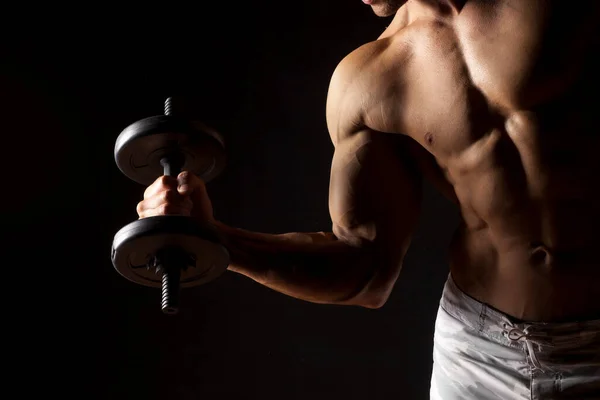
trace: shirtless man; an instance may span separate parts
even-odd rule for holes
[[[215,220],[205,186],[196,176],[183,172],[177,179],[162,177],[148,187],[137,209],[140,218],[165,214],[182,214],[213,223],[223,233],[232,256],[230,269],[289,296],[313,302],[379,308],[385,303],[399,275],[419,215],[422,178],[429,180],[460,207],[462,219],[451,248],[450,273],[443,291],[436,323],[431,399],[491,399],[600,398],[600,266],[597,253],[599,234],[600,134],[597,127],[598,65],[600,1],[581,1],[576,4],[555,0],[363,0],[380,16],[396,16],[378,40],[361,46],[340,62],[331,79],[326,110],[327,123],[335,149],[332,165],[329,202],[333,232],[272,234],[255,233],[233,228]]]

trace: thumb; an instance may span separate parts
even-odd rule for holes
[[[178,175],[177,179],[178,181],[178,192],[184,196],[189,196],[193,204],[192,214],[198,215],[210,219],[213,217],[212,213],[213,213],[211,201],[208,195],[204,181],[196,175],[188,171],[184,171]]]
[[[192,173],[188,171],[182,171],[177,177],[178,191],[181,195],[188,196],[194,193],[195,195],[199,192],[201,194],[207,192],[203,181],[199,177]]]

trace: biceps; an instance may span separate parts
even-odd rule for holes
[[[329,204],[334,234],[341,240],[353,246],[374,246],[378,253],[394,264],[400,262],[407,250],[420,212],[421,194],[421,179],[409,156],[407,138],[399,136],[365,130],[337,143],[332,163],[330,182],[330,200]]]

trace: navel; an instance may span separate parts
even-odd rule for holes
[[[531,243],[530,261],[533,265],[549,267],[552,265],[553,260],[553,256],[550,250],[547,246],[540,242]]]

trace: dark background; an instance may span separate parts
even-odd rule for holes
[[[124,127],[141,118],[161,113],[165,97],[173,95],[193,96],[200,116],[227,139],[229,163],[225,173],[208,185],[217,218],[230,225],[265,232],[330,230],[327,200],[330,161],[333,151],[325,124],[325,102],[330,76],[339,61],[356,47],[375,39],[391,20],[378,18],[359,1],[329,0],[325,2],[220,2],[132,8],[128,5],[33,6],[28,10],[6,9],[2,34],[0,83],[4,176],[2,185],[4,326],[6,341],[2,358],[10,368],[9,380],[25,399],[34,393],[81,399],[427,399],[429,386],[433,325],[441,288],[447,275],[446,248],[457,220],[454,208],[426,185],[424,213],[399,281],[388,303],[379,310],[309,304],[277,293],[230,271],[215,282],[183,292],[181,314],[170,318],[160,313],[159,291],[130,283],[115,272],[110,259],[111,241],[117,230],[136,218],[135,207],[145,189],[120,173],[113,160],[114,140]]]

